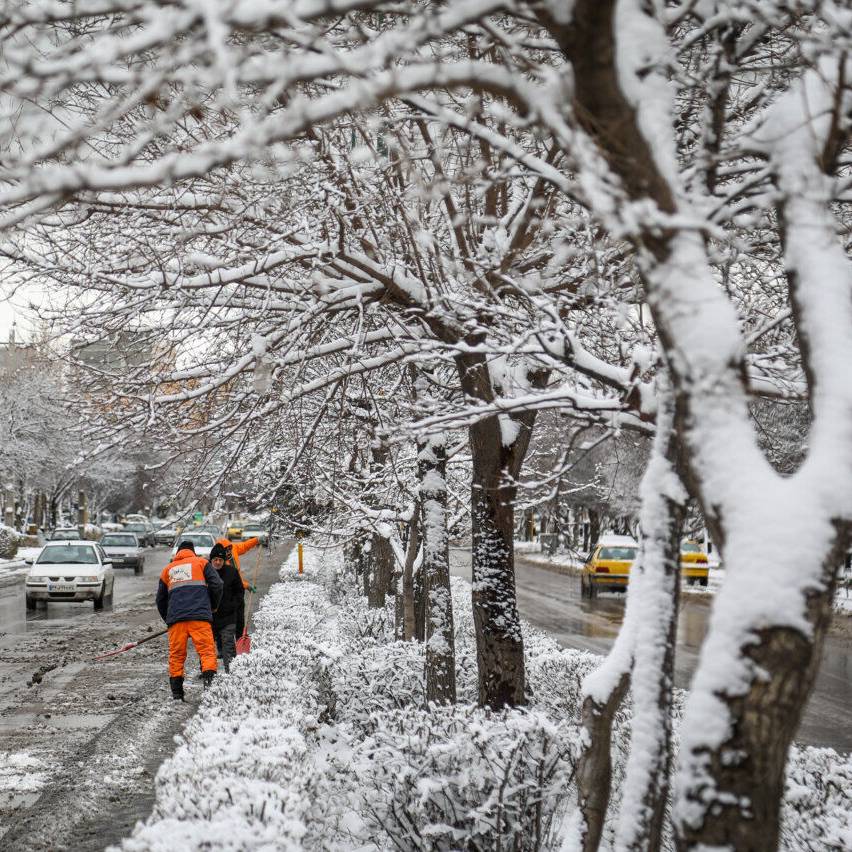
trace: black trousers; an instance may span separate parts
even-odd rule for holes
[[[235,622],[221,626],[213,631],[218,653],[222,657],[225,673],[229,672],[230,663],[236,655],[236,638],[235,634],[236,626]]]

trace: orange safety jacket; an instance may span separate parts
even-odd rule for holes
[[[222,595],[223,583],[217,572],[206,558],[197,556],[192,550],[184,549],[177,552],[174,559],[163,570],[160,576],[156,599],[158,610],[168,626],[184,621],[202,621],[213,622],[213,613],[219,604]]]

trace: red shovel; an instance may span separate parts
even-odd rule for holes
[[[246,626],[243,633],[235,643],[237,655],[249,653],[251,649],[251,637],[248,635]]]

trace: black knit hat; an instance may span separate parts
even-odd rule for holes
[[[211,549],[209,556],[209,560],[211,561],[216,558],[227,559],[227,552],[224,546],[218,543],[216,543]]]
[[[190,550],[195,554],[195,546],[193,542],[188,540],[182,540],[178,545],[177,551],[186,550]]]

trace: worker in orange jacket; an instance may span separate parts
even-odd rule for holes
[[[257,546],[260,542],[259,538],[254,537],[244,541],[232,542],[226,538],[219,539],[216,543],[221,545],[226,551],[226,562],[231,561],[238,572],[244,588],[252,592],[257,592],[256,587],[246,581],[241,572],[240,566],[239,557]]]
[[[190,638],[201,660],[202,676],[206,688],[210,685],[217,669],[217,656],[212,627],[213,613],[218,607],[224,587],[218,573],[208,560],[195,554],[192,542],[184,541],[179,544],[175,557],[163,570],[160,576],[156,599],[157,606],[161,616],[168,626],[170,686],[174,700],[183,700],[184,666],[187,654],[187,643]]]

